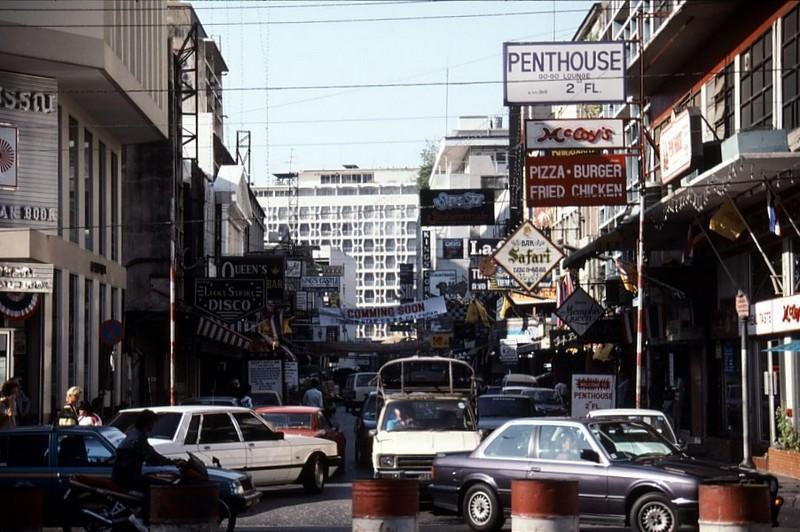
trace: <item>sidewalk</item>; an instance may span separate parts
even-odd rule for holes
[[[779,496],[783,497],[784,501],[784,505],[779,516],[780,526],[792,529],[797,529],[800,525],[800,479],[778,476],[779,488]]]

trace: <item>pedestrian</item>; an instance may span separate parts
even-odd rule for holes
[[[250,385],[240,386],[238,394],[237,399],[240,406],[247,408],[253,408],[253,403],[252,399],[250,395]]]
[[[627,374],[622,374],[619,381],[616,386],[616,408],[623,408],[627,407],[629,403],[628,398],[630,393],[631,387],[631,382]]]
[[[15,420],[18,425],[22,425],[27,424],[31,406],[31,401],[25,392],[22,386],[22,381],[21,377],[14,377],[13,380],[18,384],[18,390],[15,403]]]
[[[322,408],[324,408],[323,399],[323,395],[319,388],[319,381],[313,378],[310,382],[310,388],[303,394],[302,404],[306,406],[312,406]]]
[[[72,386],[66,391],[65,404],[59,413],[57,421],[58,426],[67,427],[78,426],[79,420],[78,406],[82,395],[82,389],[77,386]]]
[[[4,382],[0,388],[0,429],[13,428],[16,426],[15,408],[16,408],[16,399],[19,388],[18,383],[12,379]]]
[[[568,388],[566,383],[564,383],[562,378],[559,378],[558,382],[554,387],[555,391],[557,392],[560,397],[562,402],[565,406],[568,405]]]
[[[83,400],[78,407],[78,424],[82,426],[102,426],[102,419],[94,411],[91,405]]]

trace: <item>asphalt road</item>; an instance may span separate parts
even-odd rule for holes
[[[347,467],[345,472],[336,474],[330,479],[321,495],[306,495],[300,487],[277,487],[264,490],[262,501],[249,515],[240,517],[238,529],[244,532],[262,530],[278,530],[290,532],[325,531],[338,532],[351,531],[351,484],[353,480],[368,479],[372,477],[371,469],[358,468],[354,462],[354,440],[353,429],[354,417],[341,408],[337,411],[336,420],[343,429],[347,438]],[[419,517],[420,530],[424,532],[465,532],[470,531],[459,516],[435,514],[428,508],[422,507]],[[782,521],[783,527],[772,529],[776,532],[798,531],[796,515],[784,515]],[[595,532],[618,532],[626,529],[601,527],[585,527],[585,530]],[[510,518],[504,527],[510,531]]]

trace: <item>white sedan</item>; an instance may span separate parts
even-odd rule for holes
[[[288,484],[302,484],[306,492],[317,493],[323,489],[326,479],[336,471],[343,458],[338,456],[336,442],[318,438],[286,435],[272,430],[262,418],[247,408],[220,406],[175,406],[149,408],[159,416],[148,438],[149,442],[161,454],[170,457],[185,457],[187,452],[193,452],[208,465],[216,464],[226,469],[241,471],[251,476],[255,485],[262,486]],[[133,426],[138,415],[143,409],[124,409],[109,423],[125,432]]]

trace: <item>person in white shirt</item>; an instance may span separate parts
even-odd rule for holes
[[[312,406],[322,408],[324,407],[323,400],[323,395],[319,388],[319,384],[317,379],[312,379],[309,389],[303,394],[302,404],[306,406]]]

